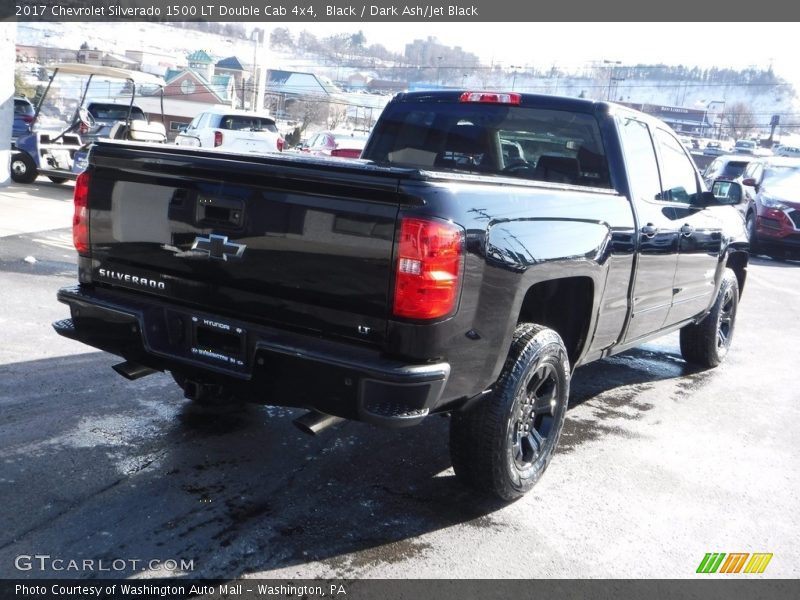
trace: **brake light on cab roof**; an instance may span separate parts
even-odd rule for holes
[[[519,105],[521,102],[521,93],[479,92],[465,92],[460,96],[459,101],[463,103],[481,103],[502,104]]]

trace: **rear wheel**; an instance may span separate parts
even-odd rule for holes
[[[27,153],[17,153],[12,156],[10,166],[10,174],[13,181],[17,183],[31,183],[37,178],[37,168],[32,158]]]
[[[566,349],[559,335],[553,330],[534,324],[520,324],[515,332],[508,358],[491,395],[466,411],[454,413],[451,420],[450,449],[454,469],[458,478],[471,487],[509,501],[519,498],[532,488],[543,474],[552,457],[562,430],[568,404],[570,372]]]
[[[739,296],[738,282],[734,272],[730,269],[726,269],[723,278],[716,300],[710,312],[701,322],[683,327],[680,331],[680,346],[682,355],[686,361],[708,367],[715,367],[720,364],[727,354],[731,344],[734,332]]]

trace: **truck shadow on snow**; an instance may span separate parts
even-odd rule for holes
[[[425,552],[429,546],[418,537],[454,525],[498,529],[505,526],[492,516],[503,505],[477,497],[453,478],[448,451],[448,419],[436,417],[407,430],[387,430],[347,422],[313,438],[297,431],[290,423],[302,411],[250,405],[242,409],[208,413],[189,404],[167,375],[156,375],[134,382],[124,381],[108,368],[116,359],[97,353],[0,366],[0,433],[7,442],[0,452],[0,486],[4,487],[9,509],[0,519],[0,562],[7,577],[129,577],[153,560],[192,561],[191,568],[164,576],[225,577],[268,572],[312,563],[303,573],[355,576],[374,565],[400,563]],[[687,374],[685,364],[671,352],[654,352],[645,348],[578,369],[573,382],[572,407],[587,403],[636,402],[637,386]],[[55,558],[129,561],[122,571],[15,570],[14,557],[43,550]],[[580,446],[582,431],[571,431],[570,415],[562,440],[569,451]],[[20,383],[35,372],[35,386]]]

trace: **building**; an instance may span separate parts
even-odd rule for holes
[[[708,111],[704,109],[694,109],[672,106],[649,104],[621,103],[634,109],[651,115],[664,121],[677,133],[694,136],[705,137],[712,134],[714,125],[708,120]]]

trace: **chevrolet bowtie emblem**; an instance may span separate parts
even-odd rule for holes
[[[214,234],[211,234],[207,237],[196,236],[191,249],[207,253],[210,258],[226,261],[230,259],[236,259],[241,258],[247,245],[233,243],[228,241],[228,237]]]

